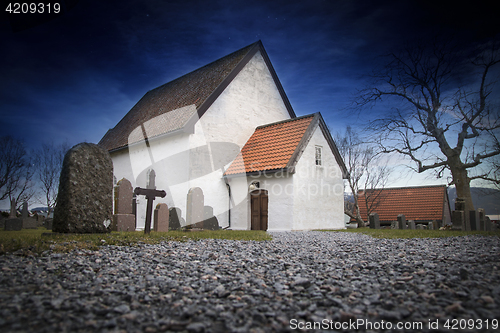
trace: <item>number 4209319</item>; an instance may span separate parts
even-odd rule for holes
[[[57,14],[61,11],[61,7],[60,3],[37,3],[34,2],[30,3],[8,3],[8,4],[5,10],[7,12],[10,14],[27,14],[29,13],[34,14],[36,13],[41,14],[45,13],[46,14]]]

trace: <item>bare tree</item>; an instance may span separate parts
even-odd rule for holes
[[[39,182],[39,186],[42,196],[39,200],[40,202],[48,207],[48,215],[52,212],[55,207],[59,183],[59,179],[62,167],[62,165],[65,153],[70,149],[69,145],[65,143],[60,145],[48,144],[44,143],[35,153],[35,163],[37,171],[37,177]]]
[[[368,214],[374,210],[378,204],[379,195],[381,191],[387,183],[390,171],[386,164],[381,164],[380,157],[372,146],[364,142],[359,137],[349,125],[344,134],[337,133],[336,138],[336,142],[340,153],[346,165],[349,176],[347,180],[347,184],[352,194],[352,202],[347,197],[344,201],[344,213],[356,221],[360,227],[364,227],[365,223],[360,213],[359,204],[365,204],[367,208]],[[364,202],[360,203],[360,192],[364,192],[363,201]]]
[[[0,137],[0,200],[9,199],[9,201],[15,200],[20,205],[22,202],[30,200],[34,193],[34,184],[32,181],[34,170],[33,166],[24,146],[23,142],[8,136]]]
[[[451,177],[450,185],[455,184],[457,195],[465,200],[465,210],[474,210],[470,190],[470,182],[476,178],[500,183],[493,177],[495,170],[476,168],[485,161],[500,154],[499,134],[500,124],[500,114],[498,104],[493,104],[499,96],[494,84],[498,77],[497,66],[500,61],[497,42],[491,42],[476,49],[472,56],[467,57],[449,44],[437,42],[429,47],[406,48],[399,54],[393,53],[389,55],[387,65],[372,76],[374,80],[368,88],[360,91],[355,104],[359,107],[370,106],[377,102],[394,102],[385,117],[378,118],[370,123],[370,128],[380,133],[379,142],[382,151],[386,153],[398,153],[410,159],[414,164],[413,170],[420,173],[433,169],[438,177],[443,177],[445,170],[449,170]]]

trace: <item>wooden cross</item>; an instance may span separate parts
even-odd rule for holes
[[[162,198],[166,196],[166,192],[163,190],[156,190],[155,181],[155,175],[154,170],[151,170],[149,177],[149,183],[146,189],[137,187],[133,190],[136,195],[145,195],[147,200],[146,220],[145,223],[145,231],[144,229],[145,234],[150,234],[151,228],[151,223],[153,206],[153,202],[156,197],[160,197]]]

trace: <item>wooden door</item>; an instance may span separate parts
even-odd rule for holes
[[[265,190],[255,190],[250,193],[251,199],[251,230],[268,230],[268,192]]]

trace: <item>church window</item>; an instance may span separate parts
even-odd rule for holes
[[[320,146],[315,146],[315,163],[317,166],[321,166],[322,164],[322,147]]]

